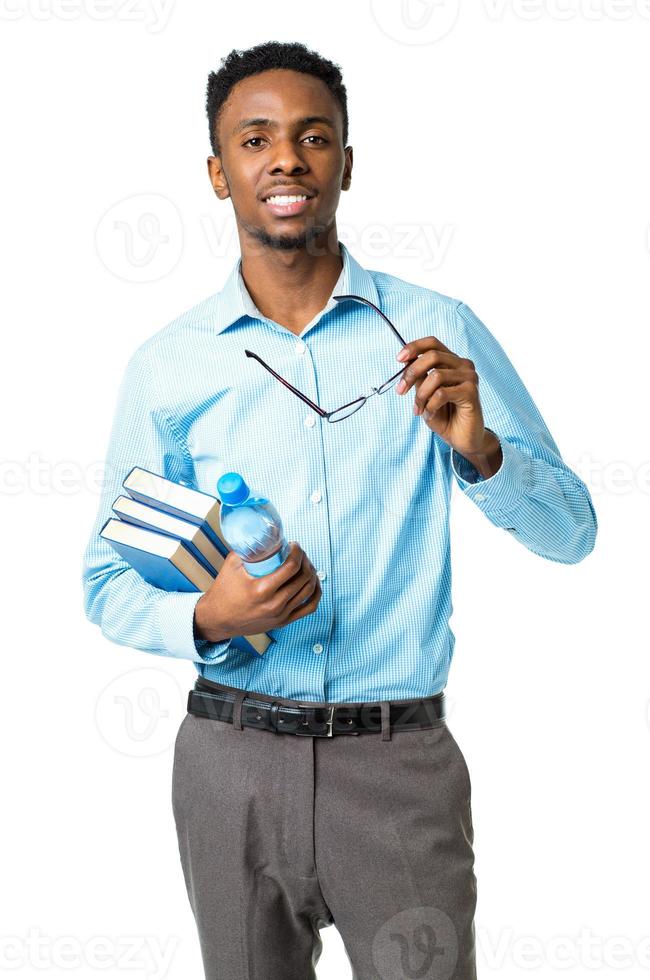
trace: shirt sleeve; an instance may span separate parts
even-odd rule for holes
[[[485,479],[468,460],[453,449],[451,453],[452,470],[457,484],[495,526],[505,529],[533,553],[555,562],[573,564],[582,560],[593,550],[598,528],[596,513],[587,486],[565,463],[537,407],[501,346],[469,306],[461,302],[457,305],[458,355],[472,360],[479,378],[479,392],[485,426],[495,433],[501,444],[502,460],[499,470]]]
[[[112,642],[160,655],[186,659],[205,664],[219,663],[227,657],[231,639],[215,644],[194,637],[194,610],[202,592],[171,592],[152,586],[98,534],[102,526],[113,514],[112,503],[121,494],[126,494],[121,484],[133,466],[140,466],[177,482],[183,480],[192,486],[194,475],[192,459],[183,441],[161,409],[154,389],[151,366],[146,351],[140,348],[128,362],[119,390],[106,458],[105,473],[97,515],[83,556],[82,579],[85,613],[88,619],[100,627],[103,635]]]

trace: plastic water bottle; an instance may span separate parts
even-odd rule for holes
[[[224,538],[228,546],[240,556],[248,573],[255,577],[261,577],[272,572],[279,567],[289,555],[290,548],[284,537],[282,521],[276,509],[267,498],[252,495],[250,489],[241,475],[235,472],[228,472],[217,481],[217,492],[221,501],[220,520]]]

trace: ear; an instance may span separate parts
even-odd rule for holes
[[[350,189],[353,160],[353,150],[352,146],[345,147],[345,156],[346,158],[343,176],[341,185],[341,189],[346,191]]]
[[[208,172],[210,180],[217,197],[221,200],[227,199],[230,195],[227,179],[223,169],[221,157],[215,156],[209,156],[207,159]]]

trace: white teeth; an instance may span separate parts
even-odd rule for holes
[[[294,203],[308,199],[306,195],[294,196],[283,196],[278,195],[267,198],[267,202],[272,204],[283,205]]]

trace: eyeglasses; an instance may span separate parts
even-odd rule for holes
[[[314,410],[321,418],[325,418],[329,422],[337,422],[349,417],[361,408],[369,398],[376,394],[382,394],[393,387],[410,362],[403,365],[398,372],[378,387],[371,386],[371,392],[367,395],[362,396],[349,403],[329,412],[325,411],[278,374],[256,354],[245,348],[246,356],[254,358],[279,381]],[[406,342],[386,315],[373,303],[364,297],[353,295],[340,295],[331,297],[337,301],[353,300],[367,305],[376,311],[386,322],[402,345],[406,346]]]

